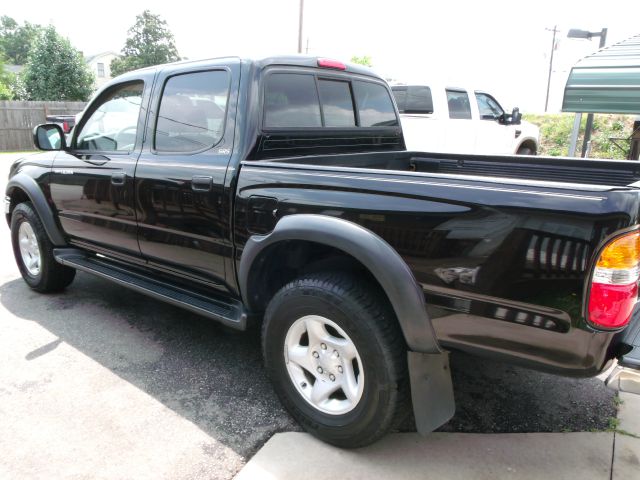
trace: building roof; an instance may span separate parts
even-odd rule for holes
[[[640,114],[640,34],[626,40],[604,48],[582,59],[572,68],[566,84],[563,101],[562,112]]]
[[[105,51],[107,52],[103,52],[89,56],[85,56],[85,62],[88,63],[100,57],[109,55],[110,56],[120,56],[120,54],[116,52],[112,51]]]

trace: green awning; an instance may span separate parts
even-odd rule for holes
[[[586,57],[578,62],[572,69],[565,88],[562,111],[567,112],[640,114],[640,34],[623,41],[602,49],[595,53]]]

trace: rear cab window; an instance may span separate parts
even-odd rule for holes
[[[409,114],[413,113],[420,114],[430,114],[434,112],[433,101],[430,87],[426,86],[392,86],[392,92],[395,98],[398,109],[401,114],[405,113]]]
[[[331,78],[320,73],[286,73],[274,72],[268,74],[265,84],[263,125],[264,129],[332,128],[391,127],[399,125],[394,106],[386,86],[377,82],[347,78]]]

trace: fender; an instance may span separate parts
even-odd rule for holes
[[[293,214],[281,219],[269,235],[255,235],[249,238],[243,250],[238,271],[238,278],[241,295],[244,299],[248,299],[248,279],[253,262],[265,248],[280,241],[293,240],[309,241],[326,245],[342,251],[354,257],[370,271],[385,291],[393,307],[410,350],[422,353],[437,354],[441,353],[433,327],[425,307],[424,294],[407,265],[397,252],[383,239],[369,230],[349,221],[334,217],[311,214]]]
[[[24,173],[18,173],[9,180],[6,189],[6,195],[9,196],[11,191],[15,188],[20,189],[26,193],[40,218],[47,234],[54,246],[59,247],[68,246],[63,234],[56,222],[53,213],[45,196],[37,182],[31,177]]]

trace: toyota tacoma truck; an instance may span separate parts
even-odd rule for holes
[[[638,162],[507,156],[477,156],[406,151],[398,112],[388,85],[368,69],[323,58],[296,56],[253,60],[229,58],[177,63],[126,73],[104,86],[87,106],[68,143],[58,125],[40,125],[34,131],[34,144],[44,152],[15,161],[10,171],[5,211],[17,263],[26,284],[37,292],[61,291],[71,284],[77,271],[87,272],[186,309],[237,330],[260,327],[265,367],[283,404],[306,430],[326,441],[344,447],[358,447],[376,441],[399,422],[412,405],[419,433],[431,432],[450,419],[455,409],[448,353],[455,349],[566,376],[589,377],[610,369],[609,384],[637,392],[640,363],[640,323],[637,306],[640,253],[640,166]]]

